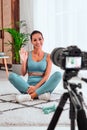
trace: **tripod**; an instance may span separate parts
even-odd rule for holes
[[[79,130],[83,130],[84,127],[84,130],[87,130],[87,125],[85,124],[87,124],[85,111],[84,111],[83,107],[83,103],[82,103],[83,101],[82,94],[80,91],[78,94],[77,89],[77,88],[81,88],[81,84],[69,83],[68,83],[67,79],[71,78],[70,77],[71,74],[71,73],[70,73],[65,72],[63,80],[64,82],[63,81],[64,85],[64,88],[68,90],[69,91],[65,93],[61,96],[59,104],[56,110],[50,123],[47,129],[48,130],[54,130],[55,126],[56,126],[57,122],[59,119],[63,110],[63,108],[66,103],[67,99],[69,99],[70,103],[70,108],[69,115],[71,122],[71,130],[75,130],[75,119],[77,119],[77,122]],[[73,74],[77,75],[76,74],[78,73],[73,73],[72,74],[73,77]],[[67,76],[69,77],[66,77],[68,73],[69,74],[70,74],[70,75]]]

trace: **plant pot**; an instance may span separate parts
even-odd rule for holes
[[[12,70],[13,72],[18,74],[21,75],[21,64],[12,64]]]

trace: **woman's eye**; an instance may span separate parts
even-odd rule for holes
[[[34,39],[34,42],[39,41],[37,40],[41,41],[43,39],[40,38],[38,39]]]
[[[40,37],[39,40],[42,40]]]
[[[33,40],[36,41],[36,39]]]

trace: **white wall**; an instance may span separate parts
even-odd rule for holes
[[[20,0],[20,20],[26,20],[28,26],[29,32],[31,32],[33,28],[33,0]]]
[[[20,20],[26,20],[27,26],[28,27],[27,30],[30,34],[31,33],[33,29],[33,0],[20,0]],[[32,46],[29,40],[29,45],[28,43],[26,47],[24,47],[28,50],[31,50],[32,48]]]

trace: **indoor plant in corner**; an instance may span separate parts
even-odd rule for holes
[[[12,41],[7,40],[9,41],[5,44],[11,45],[11,49],[10,49],[13,53],[13,60],[14,62],[12,64],[12,71],[16,73],[21,74],[20,71],[20,64],[21,66],[20,62],[20,58],[19,51],[21,48],[22,47],[26,45],[29,40],[30,33],[29,35],[29,32],[28,34],[26,30],[27,26],[25,21],[19,21],[21,22],[17,22],[18,26],[19,26],[19,30],[18,30],[14,28],[4,28],[4,31],[8,32],[11,36],[12,37]],[[23,29],[22,32],[20,31],[23,27],[24,31]]]

